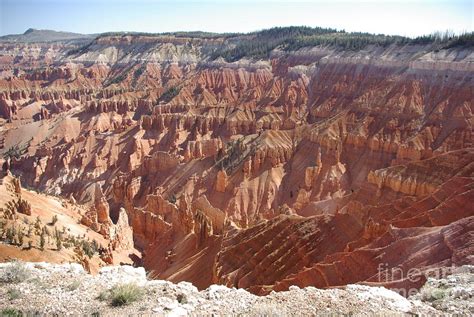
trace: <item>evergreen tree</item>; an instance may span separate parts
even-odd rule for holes
[[[21,247],[23,245],[24,239],[24,234],[22,230],[20,229],[18,232],[18,245]]]
[[[60,251],[62,248],[62,242],[59,235],[58,237],[57,235],[56,240],[56,246],[58,251]]]
[[[42,232],[40,236],[40,249],[43,250],[44,250],[45,244],[46,243],[45,236],[44,232]]]
[[[14,232],[12,228],[11,227],[6,230],[6,237],[7,243],[12,243],[14,238]]]
[[[58,219],[58,216],[56,215],[55,214],[52,218],[51,222],[51,226],[52,224],[53,226],[57,223]]]

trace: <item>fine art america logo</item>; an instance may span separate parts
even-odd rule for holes
[[[426,269],[412,268],[406,270],[399,266],[391,267],[386,263],[380,263],[378,267],[378,282],[389,282],[404,281],[404,284],[409,287],[389,288],[405,297],[413,295],[417,293],[419,288],[426,280],[428,278],[442,279],[451,274],[469,273],[469,269],[466,267],[457,267],[453,266],[449,267],[427,268]]]

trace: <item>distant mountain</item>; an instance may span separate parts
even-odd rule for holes
[[[65,41],[81,39],[89,39],[94,37],[94,35],[90,35],[58,31],[50,30],[41,30],[30,28],[22,34],[14,34],[2,36],[0,37],[0,41],[17,42],[31,42],[29,43],[38,42],[46,42]]]

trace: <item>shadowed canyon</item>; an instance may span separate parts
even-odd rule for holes
[[[25,251],[21,244],[1,244],[2,261],[14,256],[30,260],[58,262],[78,260],[91,272],[106,264],[134,263],[144,267],[153,278],[174,281],[189,281],[202,290],[215,283],[245,289],[259,295],[288,289],[292,285],[325,288],[361,283],[400,290],[421,287],[431,269],[474,264],[474,140],[473,127],[474,49],[464,45],[441,46],[435,43],[370,43],[354,48],[327,43],[298,47],[274,47],[265,57],[239,56],[234,48],[253,35],[163,34],[109,34],[89,38],[70,38],[51,41],[0,41],[0,147],[3,169],[0,200],[5,210],[15,209],[5,226],[29,227],[17,215],[46,223],[56,214],[64,233],[55,233],[61,248],[53,242],[42,251],[35,246],[45,230],[30,235],[34,245]],[[89,257],[74,251],[73,235],[93,242],[97,252]],[[421,278],[410,278],[407,272],[416,269]]]

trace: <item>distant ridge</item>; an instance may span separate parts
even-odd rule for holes
[[[39,42],[48,42],[65,41],[83,39],[90,39],[94,37],[94,35],[90,35],[68,32],[57,31],[51,30],[41,30],[32,28],[28,28],[23,34],[14,34],[2,36],[0,37],[0,41],[11,42],[26,42],[30,43]]]
[[[375,34],[359,32],[351,32],[330,28],[299,26],[288,26],[286,27],[275,27],[247,33],[216,33],[200,31],[184,31],[157,33],[123,31],[119,32],[107,32],[92,34],[86,34],[49,30],[42,30],[31,28],[27,29],[23,34],[15,34],[0,36],[0,42],[36,43],[59,42],[73,42],[77,45],[88,45],[92,39],[111,36],[167,36],[209,39],[216,38],[233,39],[235,46],[227,47],[221,47],[213,52],[211,59],[222,57],[228,61],[235,61],[244,57],[259,58],[268,58],[271,51],[277,48],[286,51],[296,50],[306,47],[312,47],[320,45],[328,45],[348,50],[357,51],[363,49],[369,45],[387,46],[392,44],[403,45],[435,45],[436,49],[458,47],[474,47],[474,32],[466,32],[458,34],[449,31],[433,33],[412,38],[396,35]]]

